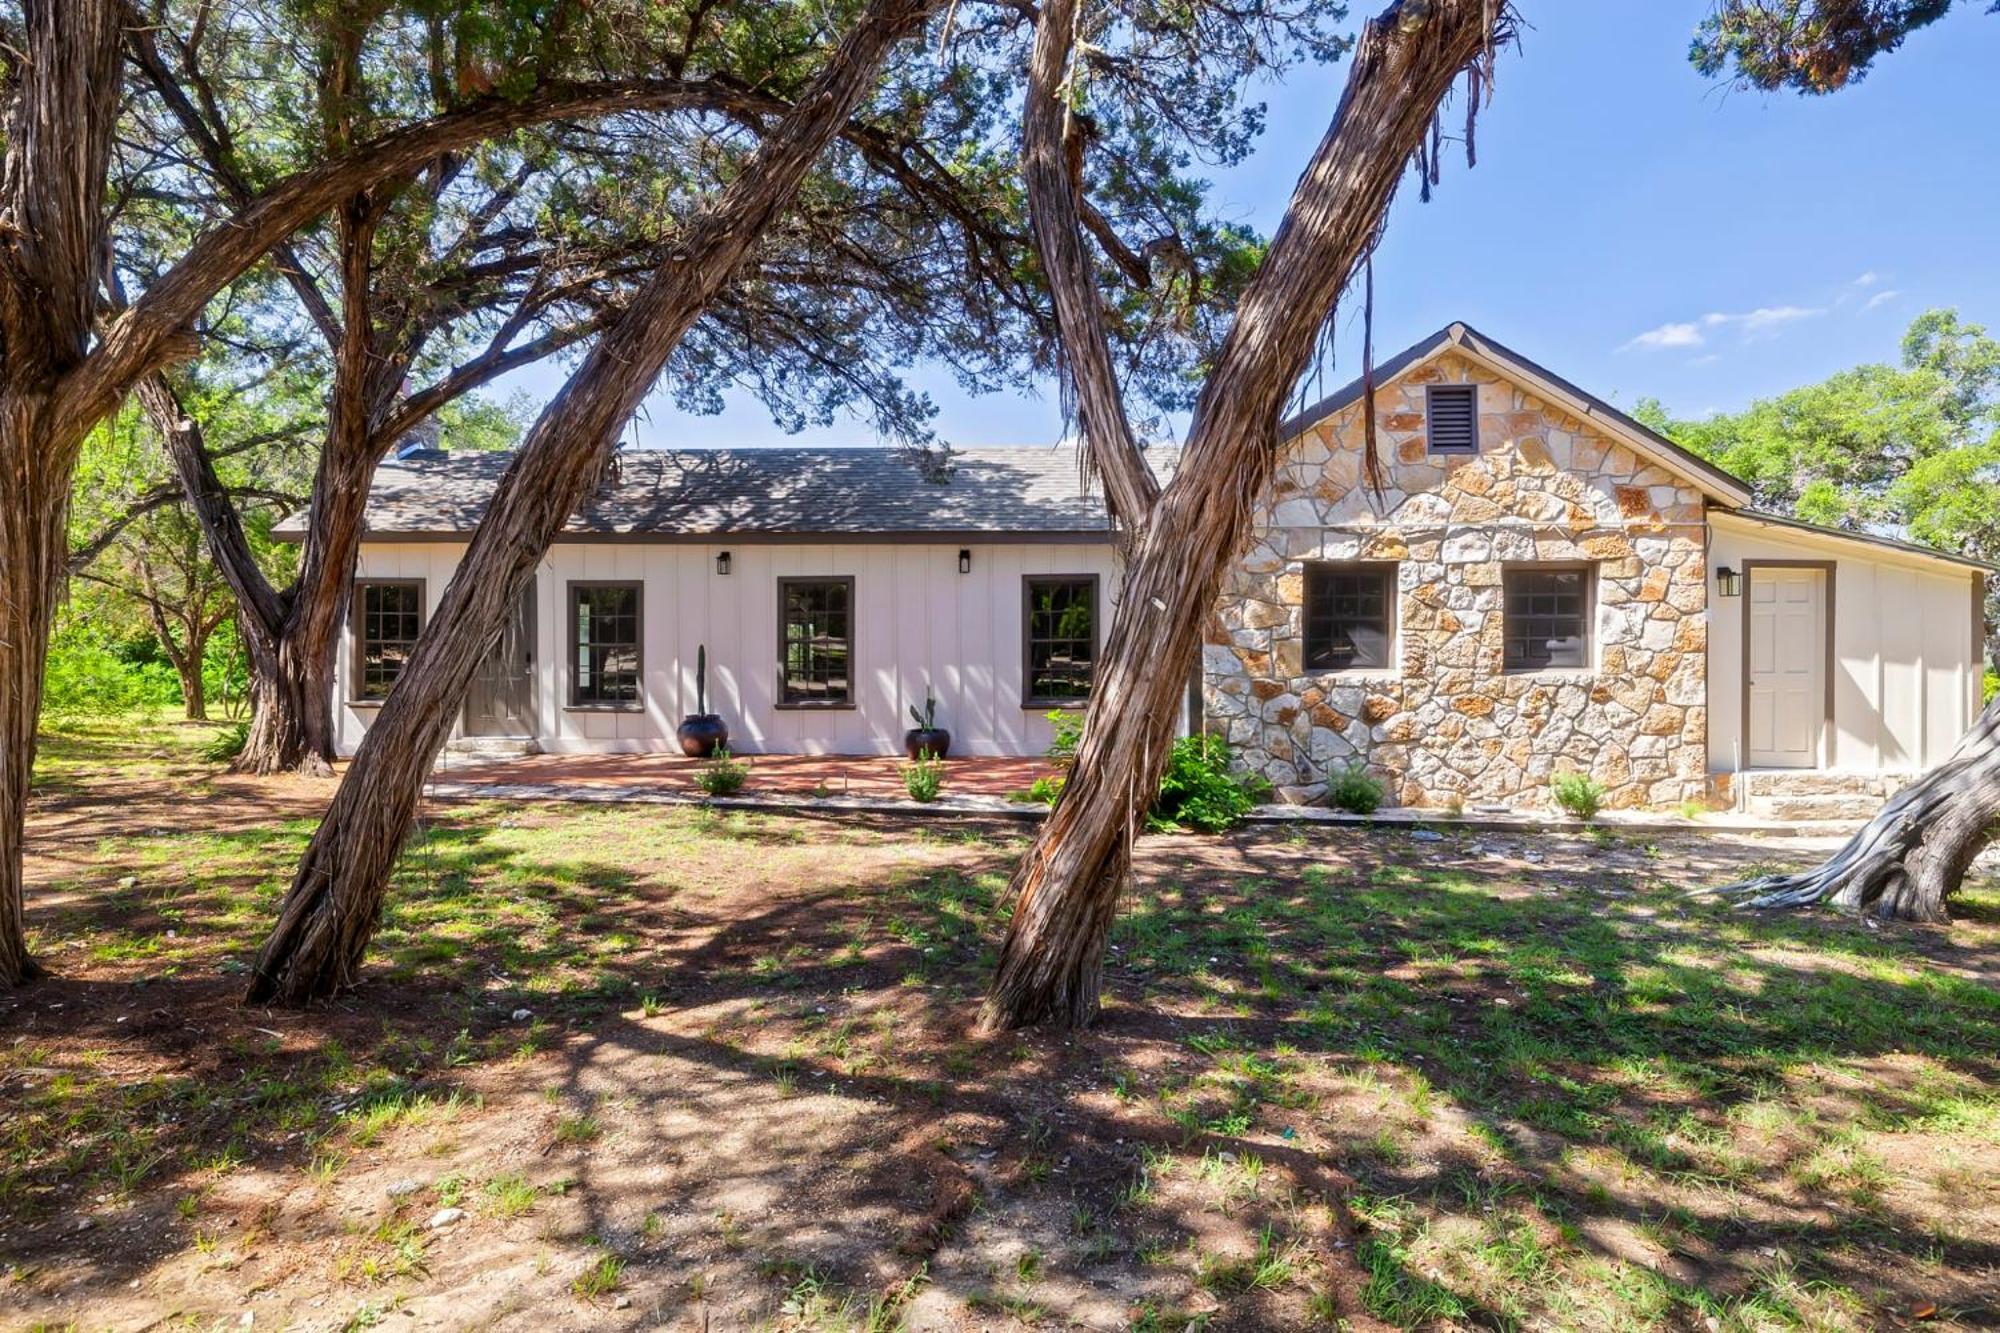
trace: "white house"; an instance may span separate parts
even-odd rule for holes
[[[1466,325],[1453,324],[1378,369],[1375,407],[1382,488],[1364,480],[1361,391],[1352,385],[1286,424],[1276,480],[1221,601],[1203,658],[1199,718],[1294,801],[1317,798],[1330,768],[1361,763],[1387,778],[1402,804],[1538,801],[1556,769],[1591,770],[1620,806],[1664,805],[1731,791],[1734,777],[1810,770],[1866,791],[1941,759],[1980,706],[1985,565],[1881,537],[1825,530],[1754,511],[1744,484]],[[898,753],[910,706],[933,690],[955,754],[1034,755],[1048,744],[1047,711],[1081,702],[1120,587],[1102,501],[1083,486],[1073,451],[1023,448],[957,452],[946,474],[897,449],[793,449],[630,453],[554,545],[468,702],[459,733],[565,752],[671,750],[681,715],[695,711],[696,649],[707,646],[709,700],[741,752]],[[373,489],[339,680],[340,746],[353,750],[453,569],[508,457],[423,450],[384,464]]]

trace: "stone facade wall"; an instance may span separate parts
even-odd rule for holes
[[[1700,491],[1569,413],[1449,351],[1377,391],[1377,449],[1386,484],[1378,497],[1362,479],[1362,409],[1355,405],[1289,443],[1272,489],[1255,516],[1255,539],[1228,579],[1203,661],[1206,724],[1228,736],[1242,765],[1271,779],[1286,801],[1321,799],[1328,773],[1358,763],[1388,783],[1391,800],[1402,805],[1545,804],[1550,775],[1565,769],[1587,770],[1605,786],[1613,808],[1670,805],[1705,795],[1706,560]],[[1308,561],[1398,561],[1396,670],[1312,673],[1303,666],[1304,571]],[[1510,563],[1578,562],[1596,567],[1591,668],[1503,672],[1502,570]],[[1424,429],[1426,384],[1477,383],[1481,452],[1457,456],[1428,454]]]

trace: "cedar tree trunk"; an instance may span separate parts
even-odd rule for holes
[[[104,185],[117,109],[118,27],[114,0],[25,0],[17,35],[23,49],[8,52],[11,84],[4,128],[5,160],[0,186],[0,985],[15,985],[41,972],[27,953],[23,912],[24,829],[51,625],[68,567],[67,515],[71,483],[84,432],[58,403],[64,379],[87,356],[102,257]]]
[[[1400,0],[1363,28],[1342,102],[1294,193],[1261,268],[1244,295],[1196,407],[1182,463],[1131,545],[1119,614],[1112,625],[1075,763],[1061,798],[1012,879],[1014,912],[981,1019],[988,1029],[1035,1024],[1086,1025],[1098,1012],[1102,958],[1140,820],[1158,785],[1177,715],[1224,572],[1246,542],[1253,502],[1268,488],[1277,463],[1279,413],[1353,268],[1373,243],[1404,167],[1421,146],[1453,81],[1511,33],[1508,6],[1488,0]],[[1058,165],[1062,70],[1068,63],[1073,0],[1043,0],[1024,121],[1025,174],[1038,237],[1073,229],[1074,201],[1061,198],[1072,176]],[[1098,319],[1095,291],[1079,290],[1056,306],[1070,374],[1088,374],[1094,358],[1077,355]],[[1117,461],[1104,458],[1117,436],[1088,421],[1085,436],[1103,474],[1117,477]],[[1044,263],[1055,286],[1087,281],[1079,265]],[[1079,386],[1079,403],[1115,401],[1116,386]]]
[[[1839,852],[1815,869],[1794,874],[1766,875],[1723,890],[1747,895],[1746,905],[1755,908],[1792,908],[1824,903],[1846,912],[1917,922],[1942,923],[1949,919],[1947,900],[1956,893],[1971,862],[1994,835],[2000,819],[2000,698],[1989,704],[1949,758],[1895,795]]]
[[[789,204],[809,168],[874,86],[881,63],[895,43],[916,31],[938,0],[874,0],[804,94],[627,309],[610,327],[541,416],[503,477],[459,567],[305,852],[272,934],[258,957],[247,999],[299,1003],[330,995],[352,983],[379,918],[389,881],[433,762],[483,655],[548,547],[601,471],[618,433],[649,390],[678,342],[750,249]]]

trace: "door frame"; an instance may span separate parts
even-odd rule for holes
[[[1742,762],[1745,768],[1754,767],[1749,758],[1751,723],[1751,644],[1752,586],[1757,569],[1803,569],[1820,571],[1823,575],[1823,625],[1824,639],[1822,663],[1824,712],[1817,743],[1817,771],[1830,768],[1830,738],[1834,735],[1836,642],[1835,632],[1837,561],[1797,559],[1744,559],[1740,633],[1741,643],[1741,724]]]

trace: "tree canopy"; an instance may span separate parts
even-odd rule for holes
[[[1699,27],[1689,54],[1694,65],[1704,76],[1727,77],[1739,85],[1770,91],[1785,89],[1811,95],[1831,93],[1862,79],[1877,56],[1894,51],[1913,32],[1942,18],[1959,0],[1721,0]],[[2000,14],[2000,0],[1994,0],[1987,12]]]

